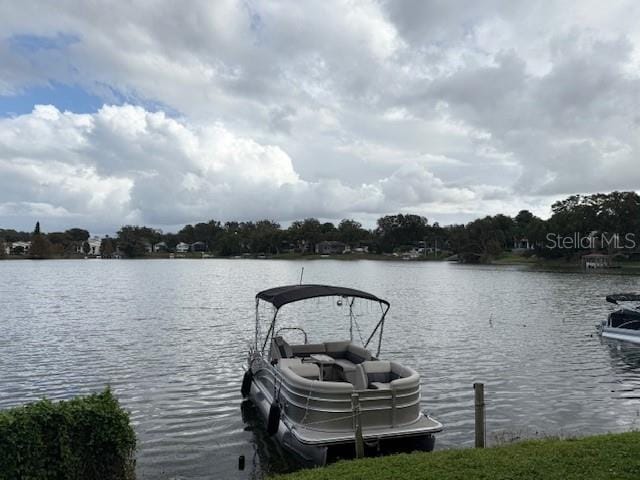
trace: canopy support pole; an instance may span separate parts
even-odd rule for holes
[[[381,330],[378,342],[378,350],[376,354],[376,358],[378,356],[381,348],[382,332],[385,318],[390,306],[386,304],[386,308],[384,311],[380,320],[370,335],[365,344],[364,347],[367,348],[370,342],[380,327]],[[381,309],[383,304],[384,303],[380,303]]]
[[[264,355],[264,352],[270,335],[273,336],[274,329],[277,315],[279,311],[279,309],[277,309],[274,314],[271,324],[267,333],[261,350],[261,354]]]

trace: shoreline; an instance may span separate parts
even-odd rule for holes
[[[431,479],[448,480],[473,478],[523,480],[556,479],[607,479],[611,478],[632,479],[640,476],[640,431],[564,439],[552,438],[526,441],[480,449],[452,449],[436,451],[427,453],[423,452],[341,461],[323,468],[307,469],[287,474],[269,477],[275,480],[334,480],[361,478],[371,480],[404,479]]]
[[[542,271],[572,273],[590,273],[607,274],[640,275],[640,262],[634,261],[622,261],[613,267],[585,270],[580,262],[561,259],[547,259],[528,257],[506,253],[502,256],[485,263],[463,263],[452,260],[448,260],[448,256],[410,258],[388,254],[359,253],[355,254],[338,254],[332,255],[288,253],[284,254],[262,255],[216,256],[208,253],[205,257],[199,252],[191,252],[183,254],[177,254],[171,258],[168,253],[154,254],[129,258],[102,258],[98,256],[55,256],[44,258],[32,258],[16,255],[0,257],[0,261],[51,260],[160,260],[262,260],[314,261],[333,260],[349,262],[362,260],[387,262],[416,263],[446,262],[461,265],[472,265],[502,267],[517,266],[528,267],[534,270]]]

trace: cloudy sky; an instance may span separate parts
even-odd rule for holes
[[[547,217],[550,203],[569,194],[640,188],[640,3],[633,1],[518,2],[512,1],[288,1],[45,2],[0,0],[0,227],[30,229],[38,218],[46,231],[82,225],[96,233],[110,233],[124,223],[153,225],[171,231],[178,225],[210,219],[274,219],[283,223],[310,216],[326,219],[356,218],[369,226],[382,214],[411,211],[445,224],[501,212],[513,215],[523,207]]]

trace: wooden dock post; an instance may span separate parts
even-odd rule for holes
[[[485,448],[485,439],[486,435],[485,428],[485,413],[484,390],[484,383],[474,383],[475,401],[475,448]]]
[[[352,393],[352,404],[354,419],[355,447],[356,458],[364,458],[364,443],[362,431],[361,414],[360,410],[359,397],[359,393]]]

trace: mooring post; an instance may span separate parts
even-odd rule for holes
[[[474,383],[475,401],[475,448],[485,448],[485,413],[484,390],[484,383]]]
[[[361,414],[360,412],[359,395],[358,393],[352,393],[352,406],[354,418],[355,447],[356,458],[364,458],[364,443],[362,431]]]

